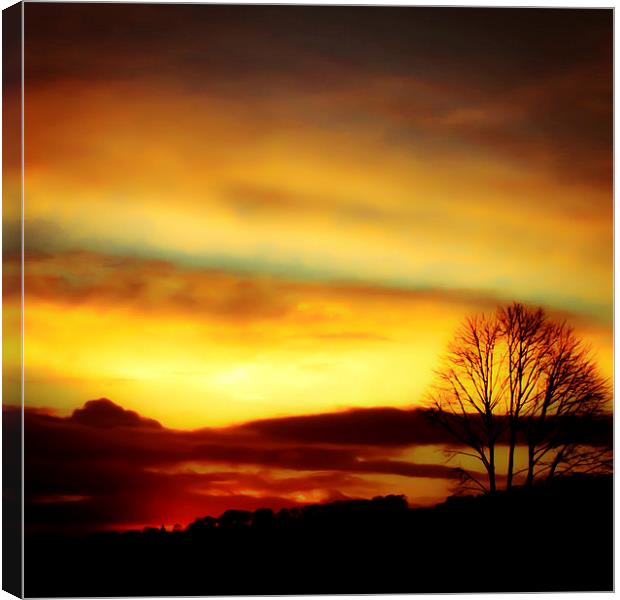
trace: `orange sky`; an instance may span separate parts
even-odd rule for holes
[[[25,334],[26,406],[51,408],[63,415],[102,395],[174,429],[226,426],[267,417],[322,413],[356,407],[419,406],[447,342],[464,316],[512,299],[545,306],[552,314],[567,318],[592,345],[604,374],[612,375],[611,12],[500,10],[74,5],[30,4],[26,5],[25,208],[26,269]],[[5,315],[18,317],[17,298],[5,305]],[[19,264],[9,259],[4,268],[18,276]],[[8,224],[18,228],[18,214],[8,212]],[[6,184],[17,186],[16,170]],[[18,378],[18,363],[7,369]]]

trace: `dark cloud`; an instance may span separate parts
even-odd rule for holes
[[[419,289],[396,288],[340,282],[306,282],[275,276],[205,268],[185,268],[173,262],[83,251],[67,251],[58,253],[30,252],[27,256],[24,278],[25,295],[31,301],[40,300],[60,305],[97,307],[103,309],[119,307],[143,314],[186,314],[197,320],[210,318],[236,323],[265,320],[276,321],[286,319],[303,324],[315,324],[310,337],[324,341],[386,342],[389,338],[372,331],[343,329],[334,331],[332,324],[327,331],[321,331],[320,323],[331,320],[321,310],[301,312],[297,309],[301,302],[317,302],[319,307],[325,302],[334,299],[345,303],[387,301],[415,304],[419,301],[432,300],[471,306],[481,310],[493,308],[500,302],[491,294],[474,293],[463,290]],[[4,264],[5,298],[21,298],[21,257],[7,257]]]
[[[414,7],[203,6],[181,5],[55,5],[31,4],[26,9],[29,37],[27,68],[32,80],[74,77],[93,79],[135,78],[147,75],[183,80],[198,75],[198,84],[208,85],[209,80],[238,80],[252,74],[283,79],[288,83],[317,84],[330,76],[318,71],[328,62],[340,71],[361,67],[373,71],[406,74],[446,76],[499,88],[520,79],[545,77],[567,64],[582,63],[604,55],[610,43],[611,10],[426,8]]]
[[[134,411],[126,410],[105,398],[86,402],[83,408],[74,410],[69,421],[92,427],[105,428],[120,427],[161,428],[161,424],[155,420],[144,418]]]
[[[401,461],[366,461],[358,464],[358,470],[363,472],[378,473],[384,472],[396,475],[411,477],[444,478],[450,479],[455,477],[455,473],[454,468],[448,466],[435,464],[418,464]]]
[[[303,433],[284,439],[267,431],[262,425],[188,431],[171,430],[103,398],[88,402],[69,417],[60,417],[37,410],[26,409],[25,445],[27,522],[34,529],[53,528],[69,522],[76,528],[83,528],[175,520],[189,521],[197,516],[234,507],[248,508],[288,506],[298,503],[305,494],[316,495],[317,491],[329,498],[348,496],[350,489],[368,489],[368,494],[373,495],[372,485],[363,478],[374,473],[412,477],[451,478],[452,470],[440,465],[419,465],[392,459],[393,448],[381,447],[388,437],[388,433],[359,445],[352,444],[351,435],[336,435],[327,443],[322,443]],[[3,414],[8,428],[19,426],[19,411],[7,409]],[[359,429],[359,423],[353,418],[350,429]],[[364,426],[356,438],[365,439]],[[378,426],[391,426],[386,420]]]
[[[361,7],[138,5],[32,3],[26,7],[26,83],[34,87],[66,81],[91,82],[120,82],[213,95],[250,107],[269,127],[286,129],[288,120],[349,131],[373,123],[392,144],[422,143],[428,153],[463,152],[462,146],[493,154],[502,153],[524,164],[548,167],[560,177],[611,186],[612,104],[612,10]],[[239,210],[256,210],[271,204],[290,211],[299,201],[267,193],[258,204],[239,196]]]
[[[113,526],[119,527],[175,521],[186,522],[205,514],[217,515],[229,508],[247,508],[292,506],[318,493],[327,498],[350,496],[366,489],[369,496],[376,494],[372,484],[372,474],[419,478],[452,479],[456,473],[448,466],[437,464],[419,464],[397,459],[403,450],[422,445],[447,445],[452,442],[441,429],[431,428],[420,410],[401,410],[385,408],[355,410],[339,413],[258,421],[235,427],[189,431],[171,430],[105,399],[91,401],[68,417],[60,417],[33,409],[25,410],[25,476],[26,522],[31,530],[52,529],[65,526],[80,529]],[[611,419],[603,419],[584,437],[583,443],[598,443],[611,437]],[[6,431],[20,428],[19,409],[4,408],[3,415]]]
[[[24,278],[25,293],[30,298],[37,298],[70,304],[111,305],[116,304],[146,312],[156,310],[161,311],[188,312],[197,317],[209,314],[225,319],[243,320],[282,317],[291,307],[286,300],[287,284],[271,277],[253,276],[214,269],[186,269],[167,261],[72,250],[52,254],[41,250],[28,253]],[[19,258],[7,263],[7,270],[15,277],[20,277]]]
[[[85,305],[104,309],[118,307],[144,313],[185,313],[198,320],[209,317],[231,322],[262,320],[280,321],[286,318],[316,325],[310,336],[324,341],[353,340],[372,342],[389,341],[389,337],[371,331],[346,329],[321,331],[320,322],[325,319],[322,311],[299,312],[299,303],[336,301],[354,304],[357,311],[362,303],[388,302],[413,307],[420,301],[452,305],[472,312],[493,311],[506,300],[490,289],[467,289],[451,287],[415,287],[374,284],[328,277],[320,280],[306,280],[260,271],[251,273],[241,268],[222,269],[186,265],[177,261],[139,257],[132,255],[64,249],[45,250],[45,223],[36,222],[26,256],[24,278],[25,293],[28,298],[63,305]],[[21,298],[21,255],[9,255],[3,258],[4,298]],[[583,313],[546,307],[550,314],[577,324],[599,326],[599,320]],[[30,223],[26,222],[26,238],[30,239]],[[56,240],[61,233],[52,228]]]
[[[142,311],[161,311],[188,312],[195,316],[212,315],[225,319],[278,319],[296,314],[299,302],[314,298],[336,297],[343,300],[392,301],[401,302],[432,301],[471,306],[479,310],[493,309],[502,301],[490,291],[443,288],[416,288],[394,287],[336,280],[316,282],[230,270],[184,267],[170,261],[75,250],[52,253],[34,250],[26,256],[25,293],[30,298],[63,303],[111,306],[116,304]],[[319,337],[380,341],[375,333],[363,331],[316,332]],[[5,263],[6,276],[17,282],[21,274],[20,257],[13,257]],[[14,292],[17,296],[21,286],[15,285]]]
[[[411,445],[434,445],[447,443],[451,441],[442,429],[430,425],[420,409],[404,410],[393,408],[371,408],[369,409],[355,409],[346,412],[261,420],[251,422],[244,426],[269,438],[310,443],[318,443],[399,447]]]

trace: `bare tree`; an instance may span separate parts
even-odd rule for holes
[[[438,383],[433,392],[432,405],[429,416],[448,431],[459,445],[468,448],[455,453],[477,458],[485,468],[488,481],[487,486],[474,475],[465,470],[460,470],[461,477],[480,488],[492,492],[496,490],[496,446],[502,427],[496,416],[498,404],[501,400],[505,383],[501,375],[504,358],[498,348],[500,329],[498,321],[492,317],[483,315],[469,318],[449,346],[444,368],[438,372]]]
[[[506,488],[511,489],[514,475],[514,457],[522,412],[536,396],[539,380],[542,375],[543,361],[546,351],[545,316],[541,308],[530,310],[520,303],[514,303],[510,306],[499,308],[497,315],[502,337],[507,347],[507,373],[508,389],[507,416],[509,432],[508,451],[508,466],[506,478]]]
[[[546,323],[543,344],[544,350],[537,392],[533,394],[524,416],[523,423],[528,451],[527,483],[531,485],[536,475],[545,475],[551,478],[559,472],[567,473],[572,471],[603,470],[610,459],[608,449],[577,442],[583,436],[580,430],[593,426],[593,422],[603,414],[610,395],[610,385],[600,375],[591,355],[590,349],[581,342],[566,323]]]
[[[506,444],[507,452],[506,488],[511,489],[516,475],[526,471],[526,485],[541,477],[550,478],[568,472],[605,471],[611,463],[610,449],[583,442],[583,427],[604,414],[609,395],[609,385],[600,375],[589,350],[566,324],[551,321],[542,309],[514,303],[492,314],[468,318],[449,346],[430,398],[429,417],[449,432],[459,448],[452,453],[477,458],[484,468],[487,476],[486,483],[469,470],[459,468],[461,482],[492,492],[497,489],[496,461],[499,443]],[[515,451],[521,444],[527,452],[527,465],[521,472],[515,469]]]

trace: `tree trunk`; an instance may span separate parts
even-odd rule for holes
[[[533,442],[529,442],[528,447],[528,469],[526,481],[526,486],[532,486],[534,479],[535,457],[535,446]]]
[[[510,429],[509,447],[508,454],[508,466],[506,482],[506,489],[509,490],[512,488],[512,484],[514,468],[514,456],[516,444],[516,424],[512,423],[511,422]]]
[[[495,493],[496,489],[496,483],[495,460],[495,446],[493,442],[489,444],[489,465],[488,469],[489,481],[489,493]]]
[[[551,465],[547,479],[549,481],[553,479],[555,475],[556,470],[563,458],[564,453],[563,450],[559,450],[554,459]]]

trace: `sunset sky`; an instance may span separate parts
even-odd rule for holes
[[[319,419],[343,411],[352,418],[386,407],[408,410],[384,414],[414,419],[449,339],[465,316],[514,300],[544,306],[552,315],[567,319],[592,346],[604,375],[612,376],[612,247],[612,12],[608,10],[450,9],[345,7],[68,4],[25,4],[25,403],[45,426],[65,440],[77,436],[73,450],[83,458],[103,447],[114,455],[102,470],[117,483],[119,507],[138,484],[131,474],[148,478],[136,507],[99,519],[107,524],[134,524],[141,519],[187,519],[206,511],[241,505],[280,505],[342,496],[367,497],[380,493],[406,493],[412,503],[444,496],[450,484],[440,460],[442,439],[406,437],[395,444],[364,439],[284,438],[260,423],[290,424],[289,418]],[[50,489],[32,491],[46,509],[75,514],[79,504],[94,523],[102,500],[97,485],[74,490],[64,466]],[[114,402],[88,405],[139,420],[85,434],[74,410],[101,396]],[[175,491],[167,506],[148,504],[146,490],[173,482]],[[129,438],[145,452],[133,452],[127,474],[119,474],[118,455]],[[5,259],[5,269],[19,278],[18,256]],[[19,318],[18,297],[4,309]],[[155,419],[160,426],[145,427],[141,419]],[[8,216],[18,234],[19,214]]]

